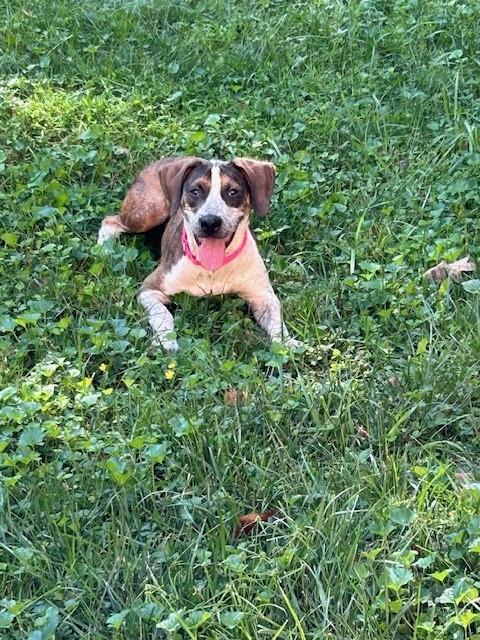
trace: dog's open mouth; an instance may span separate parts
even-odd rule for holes
[[[195,237],[199,248],[198,259],[201,265],[207,270],[214,271],[220,268],[224,263],[226,250],[232,241],[233,237],[233,233],[230,237],[221,239],[212,237],[202,238]]]

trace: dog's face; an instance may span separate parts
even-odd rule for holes
[[[249,192],[246,180],[240,169],[231,163],[213,161],[201,163],[191,171],[184,183],[181,204],[181,208],[186,221],[196,238],[200,239],[212,237],[227,240],[231,238],[241,221],[248,217],[251,209]]]
[[[275,180],[275,166],[268,162],[257,161],[246,158],[237,158],[230,162],[208,161],[193,157],[186,157],[172,160],[164,165],[160,172],[160,180],[164,191],[170,202],[172,216],[180,208],[188,226],[198,240],[209,238],[229,241],[242,221],[248,218],[252,209],[262,216],[267,215]]]

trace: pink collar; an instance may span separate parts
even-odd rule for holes
[[[188,237],[185,225],[184,224],[182,231],[182,236],[181,236],[183,252],[186,257],[195,265],[202,266],[198,260],[192,251],[192,250],[188,241]],[[235,251],[228,255],[224,256],[223,262],[220,268],[228,264],[234,260],[244,249],[247,243],[249,234],[248,230],[246,230],[242,241]]]

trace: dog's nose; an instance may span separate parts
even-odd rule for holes
[[[222,223],[222,219],[219,216],[211,214],[204,215],[200,219],[200,225],[203,232],[208,235],[212,235],[217,232],[220,227]]]

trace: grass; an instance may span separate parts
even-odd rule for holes
[[[435,0],[312,1],[246,0],[59,2],[12,0],[1,5],[0,218],[0,624],[2,639],[258,639],[297,640],[472,639],[480,637],[480,444],[480,315],[478,285],[427,284],[421,274],[437,262],[470,255],[479,262],[480,4]],[[150,351],[148,325],[135,300],[137,288],[155,262],[142,237],[123,238],[108,254],[94,244],[101,217],[115,212],[135,173],[152,159],[174,153],[218,157],[246,155],[274,161],[279,170],[271,217],[253,222],[291,331],[310,346],[299,356],[267,343],[239,299],[177,299],[176,318],[182,348],[177,358]],[[277,508],[276,518],[237,540],[233,534],[241,514]],[[245,403],[231,406],[223,397],[228,389],[249,392]]]

